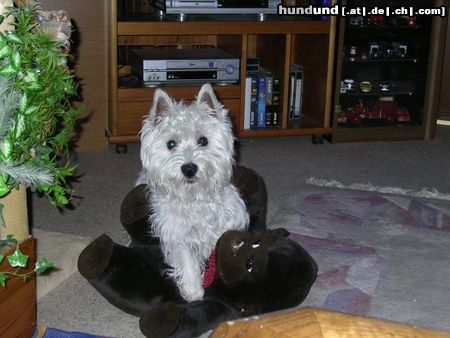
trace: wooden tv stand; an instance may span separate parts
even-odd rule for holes
[[[243,16],[224,19],[219,17],[200,20],[193,19],[183,22],[156,17],[140,21],[117,21],[117,2],[113,0],[111,6],[110,97],[108,138],[110,143],[121,144],[139,141],[139,133],[143,116],[148,113],[155,88],[119,88],[119,75],[131,71],[127,60],[128,48],[138,46],[184,45],[212,46],[219,47],[239,57],[240,61],[240,80],[237,84],[226,86],[215,86],[214,90],[222,102],[229,110],[238,137],[288,136],[301,135],[321,136],[332,133],[330,121],[335,32],[335,17],[328,21],[311,20],[299,17],[281,17],[269,18],[265,21],[259,21]],[[244,128],[244,106],[246,67],[248,57],[258,57],[262,66],[280,77],[280,126],[249,130]],[[303,113],[300,119],[291,120],[288,116],[289,70],[290,64],[301,64],[304,68],[304,80]],[[192,100],[199,90],[199,86],[165,88],[175,99]]]

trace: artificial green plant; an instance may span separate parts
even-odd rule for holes
[[[8,235],[5,239],[0,240],[0,264],[6,259],[10,267],[17,268],[13,271],[0,271],[0,286],[6,287],[7,280],[11,278],[19,278],[24,281],[30,278],[35,274],[39,274],[49,269],[54,268],[54,263],[44,258],[40,259],[36,261],[34,269],[25,273],[20,270],[27,267],[29,256],[23,254],[20,248],[16,239],[12,235]],[[15,247],[15,251],[10,255],[6,255],[2,253],[3,248],[4,249],[8,247]]]
[[[50,203],[55,206],[68,204],[72,193],[67,184],[67,178],[73,175],[75,167],[69,163],[69,143],[79,110],[73,108],[72,103],[77,94],[74,72],[68,68],[68,53],[62,42],[54,41],[40,26],[36,18],[39,7],[29,5],[11,9],[9,14],[15,17],[15,30],[0,32],[0,197],[4,196],[22,183],[33,191],[38,191],[48,197]]]

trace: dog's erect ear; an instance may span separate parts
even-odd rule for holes
[[[173,104],[172,100],[167,93],[160,89],[156,89],[154,95],[152,106],[150,113],[150,121],[154,124],[152,125],[157,125],[167,114],[171,109]]]
[[[211,115],[213,115],[220,119],[224,118],[227,112],[219,101],[214,93],[212,86],[208,83],[202,86],[198,94],[197,99],[197,104],[205,103],[211,110]]]

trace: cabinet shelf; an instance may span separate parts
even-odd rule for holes
[[[348,93],[342,93],[341,96],[346,97],[358,97],[362,96],[367,97],[372,96],[376,97],[377,96],[390,96],[405,95],[412,96],[414,92],[408,91],[391,91],[387,92],[377,91],[368,92],[354,91],[356,92]]]
[[[356,142],[425,139],[433,139],[440,81],[440,73],[446,20],[439,17],[422,16],[417,18],[417,26],[371,25],[350,25],[348,19],[343,17],[339,18],[337,38],[336,80],[334,100],[333,127],[333,142]],[[370,52],[393,56],[391,58],[360,58],[363,52],[368,56]],[[342,0],[342,6],[355,7],[362,4],[361,0]],[[399,4],[419,7],[424,4],[422,0],[406,1],[400,0]],[[371,83],[371,91],[367,92],[361,91],[359,86],[362,81]],[[431,0],[429,6],[440,7],[444,0]],[[390,91],[382,91],[378,89],[391,84]],[[349,52],[356,53],[356,60],[350,60]],[[368,88],[370,84],[364,83],[361,88]],[[407,53],[403,58],[397,53]],[[350,18],[355,23],[359,18]],[[345,92],[341,93],[341,81],[343,81],[342,89]],[[353,88],[353,91],[345,91]]]
[[[363,30],[366,31],[372,31],[370,32],[377,31],[388,30],[393,31],[391,30],[405,31],[409,31],[412,33],[415,31],[423,29],[423,26],[419,25],[413,26],[412,27],[408,26],[396,26],[392,25],[392,26],[387,25],[373,26],[367,25],[369,26],[356,26],[348,25],[348,28],[351,32],[352,30],[357,31]]]
[[[248,137],[255,137],[253,138],[262,137],[266,137],[289,136],[300,136],[323,135],[328,135],[332,134],[333,129],[330,127],[325,128],[321,126],[320,128],[294,129],[266,129],[244,130],[239,132],[239,136],[243,138]]]
[[[218,21],[198,22],[194,21],[182,22],[165,21],[127,22],[117,22],[117,31],[118,35],[132,36],[137,35],[206,35],[245,34],[284,34],[288,33],[301,34],[328,34],[330,30],[330,21],[298,20],[270,20],[261,22],[255,21]]]
[[[420,140],[424,138],[425,131],[425,127],[420,125],[393,125],[395,126],[371,127],[339,127],[339,142],[355,142],[368,141],[375,142],[398,141]]]
[[[348,58],[343,58],[342,62],[349,65],[364,65],[364,66],[371,63],[381,63],[385,64],[394,63],[392,64],[401,63],[418,63],[420,59],[414,58],[399,58],[385,59],[387,58],[381,59],[373,59],[369,58],[365,59],[357,58],[355,60],[351,60]]]

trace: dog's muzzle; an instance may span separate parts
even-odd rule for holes
[[[196,164],[192,163],[188,163],[181,166],[181,170],[185,177],[189,178],[188,179],[192,178],[196,175],[198,168],[198,167]]]

